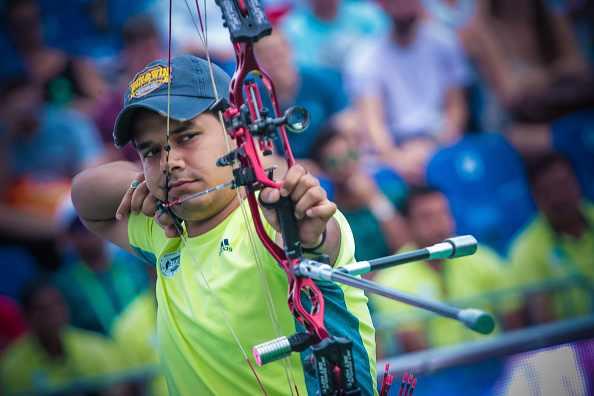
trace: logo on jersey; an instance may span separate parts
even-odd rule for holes
[[[233,247],[229,246],[229,242],[228,239],[221,240],[219,252],[219,256],[224,252],[232,252],[232,248]]]
[[[159,263],[159,269],[162,275],[167,278],[171,278],[179,271],[180,267],[180,262],[181,250],[176,252],[168,253],[161,256]]]
[[[155,90],[164,83],[169,82],[169,72],[166,66],[156,65],[136,75],[130,86],[130,99],[141,97]]]

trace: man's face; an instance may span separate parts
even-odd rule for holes
[[[421,7],[418,0],[381,0],[381,4],[385,12],[393,20],[395,32],[400,36],[405,36],[409,34],[421,12]]]
[[[148,188],[153,195],[162,201],[166,201],[166,169],[169,168],[169,187],[168,200],[172,201],[189,196],[232,180],[232,170],[228,167],[216,167],[216,161],[226,153],[225,142],[218,119],[210,113],[204,113],[184,123],[170,120],[170,145],[169,160],[164,148],[167,144],[167,119],[153,112],[144,111],[135,117],[134,136],[137,150],[140,155]],[[175,214],[185,220],[200,221],[208,219],[220,212],[236,196],[233,190],[226,188],[185,202],[172,207]]]
[[[286,85],[287,80],[291,81],[294,77],[293,65],[290,52],[289,46],[284,37],[280,33],[274,32],[272,34],[263,38],[255,45],[255,49],[259,64],[263,69],[267,71],[276,85],[281,84]]]
[[[537,205],[553,225],[562,224],[568,221],[574,221],[576,217],[580,217],[579,206],[581,195],[581,191],[576,177],[573,171],[567,163],[557,162],[548,167],[533,180],[532,189],[534,198]]]
[[[13,7],[7,21],[7,26],[10,33],[14,40],[21,46],[27,48],[33,47],[39,45],[42,41],[43,29],[40,16],[41,8],[35,1],[25,1]]]
[[[41,95],[40,91],[37,87],[30,85],[24,85],[14,89],[7,94],[2,105],[3,108],[2,115],[6,120],[13,124],[16,129],[24,135],[29,135],[37,130],[39,126],[39,117],[41,102]]]
[[[337,136],[330,140],[321,151],[322,163],[320,164],[325,173],[337,184],[342,184],[347,182],[349,178],[356,170],[358,162],[358,153],[356,148],[351,145],[347,138],[341,136]]]
[[[46,334],[54,334],[60,330],[69,321],[69,311],[61,293],[54,287],[49,285],[37,291],[31,302],[31,305],[27,314],[28,323],[34,331],[42,337]]]
[[[454,232],[455,225],[447,199],[441,192],[433,192],[415,197],[410,203],[409,207],[408,222],[413,239],[420,247],[424,247],[443,242],[443,240],[452,236]]]
[[[338,7],[339,7],[342,0],[311,0],[311,5],[314,11],[315,15],[324,20],[329,20],[335,18],[338,11]]]
[[[104,239],[90,231],[81,224],[70,228],[68,234],[70,241],[74,246],[82,258],[86,258],[96,256],[97,252],[103,250],[104,246]]]

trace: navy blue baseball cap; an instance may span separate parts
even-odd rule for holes
[[[190,55],[182,55],[171,60],[171,82],[169,102],[170,118],[182,122],[193,118],[207,110],[215,102],[216,97],[208,63],[206,60]],[[141,108],[153,110],[166,118],[168,109],[168,82],[170,77],[168,71],[168,59],[160,59],[152,62],[136,75],[126,92],[123,109],[118,116],[115,123],[113,135],[116,147],[120,148],[126,145],[132,138],[132,122],[135,111]],[[220,97],[229,98],[229,92],[230,76],[219,67],[213,64],[212,69],[217,92]]]

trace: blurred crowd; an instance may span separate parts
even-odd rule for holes
[[[274,82],[282,112],[295,104],[311,111],[311,126],[301,134],[287,132],[295,158],[317,177],[352,227],[358,260],[367,260],[430,246],[454,235],[474,235],[480,243],[477,254],[465,258],[421,261],[367,275],[379,283],[458,306],[482,308],[496,315],[496,333],[594,312],[594,133],[594,3],[589,0],[264,0],[263,4],[276,30],[256,44],[256,58]],[[168,56],[170,2],[162,0],[3,0],[1,5],[0,131],[0,394],[68,394],[159,395],[168,393],[159,372],[156,338],[155,270],[84,229],[69,199],[70,179],[89,166],[119,159],[139,161],[134,148],[115,149],[111,132],[129,82],[148,62]],[[450,320],[439,318],[401,303],[370,295],[369,305],[377,328],[378,358],[452,344],[482,337]],[[171,19],[171,52],[206,56],[197,31],[200,22],[193,2],[174,1]],[[215,2],[201,3],[211,59],[232,75],[236,58]]]

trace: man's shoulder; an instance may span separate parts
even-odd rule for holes
[[[445,46],[457,45],[459,44],[459,40],[457,36],[453,30],[442,24],[438,22],[430,20],[426,20],[421,22],[419,29],[419,38],[424,40],[430,42],[440,45],[447,45]]]
[[[25,363],[34,355],[32,338],[30,334],[25,334],[15,340],[6,347],[0,356],[0,367],[2,372],[10,372],[16,369],[22,368]]]
[[[147,315],[151,315],[151,319],[154,319],[154,316],[157,310],[155,292],[149,288],[140,294],[133,300],[128,305],[113,322],[110,332],[112,337],[117,340],[121,340],[130,335],[134,334],[138,329],[138,327],[143,325],[146,321]]]
[[[531,248],[539,246],[541,248],[545,247],[550,239],[553,232],[551,227],[542,213],[538,213],[536,216],[529,220],[526,224],[514,237],[510,245],[510,253],[515,249],[520,249]]]
[[[378,37],[364,37],[358,40],[351,48],[346,55],[345,60],[345,70],[355,76],[361,75],[364,76],[369,73],[369,69],[376,70],[389,70],[385,62],[385,58],[391,54],[390,48],[393,48],[389,34],[385,34]]]
[[[99,333],[78,328],[71,326],[67,326],[62,333],[65,345],[66,343],[72,355],[87,362],[94,362],[97,366],[101,366],[113,359],[113,361],[118,361],[119,351],[114,341],[110,338]]]

